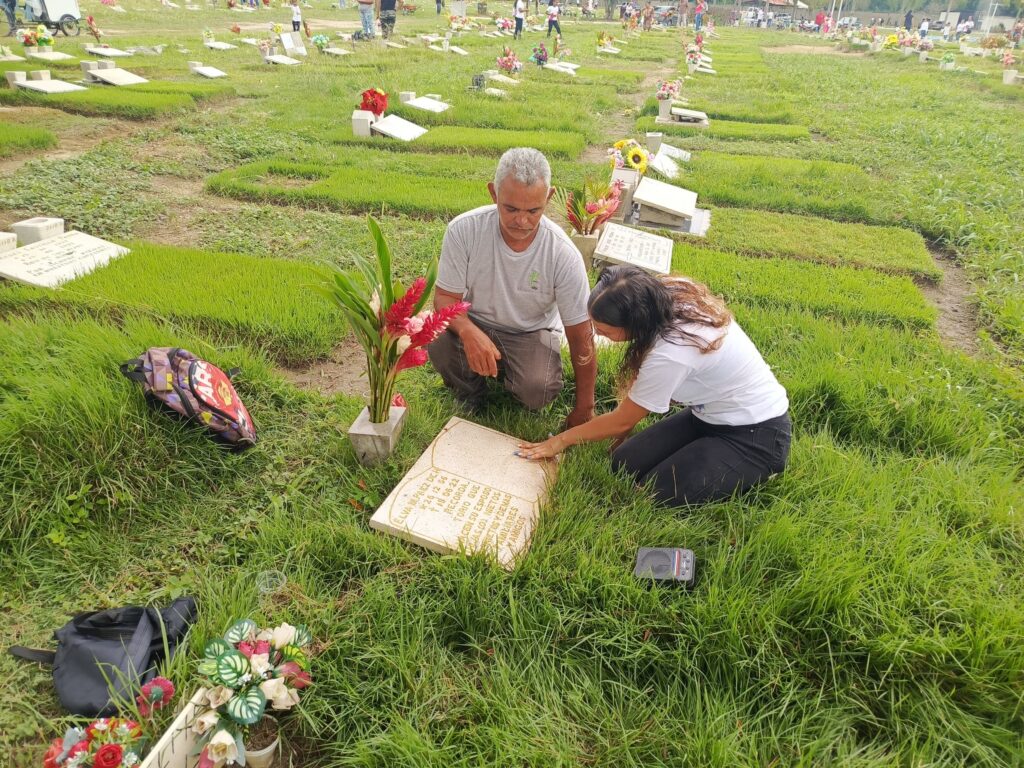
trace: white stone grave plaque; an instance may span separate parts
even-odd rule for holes
[[[11,227],[17,239],[22,245],[29,245],[64,233],[64,219],[56,217],[45,217],[39,216],[13,223]]]
[[[621,49],[611,46],[605,46],[597,49],[597,53],[619,54],[621,53]]]
[[[288,66],[292,66],[301,64],[301,62],[293,58],[280,54],[268,56],[265,60],[270,63]]]
[[[669,274],[671,269],[672,251],[672,239],[609,222],[604,225],[601,237],[595,250],[594,259],[619,264],[629,264],[656,274]]]
[[[225,77],[228,75],[217,68],[210,66],[200,66],[191,70],[196,74],[208,78],[220,78]]]
[[[407,46],[390,40],[385,40],[385,46],[392,48],[399,49],[405,49]]]
[[[501,89],[493,88],[484,88],[483,93],[489,96],[497,97],[502,98],[507,97],[507,92]]]
[[[541,505],[557,469],[555,461],[532,462],[514,456],[521,440],[456,417],[451,419],[371,518],[370,527],[394,535],[440,553],[464,552],[490,555],[503,567],[511,569],[528,548]]]
[[[51,51],[49,52],[32,52],[27,54],[30,59],[34,59],[53,62],[54,61],[70,60],[75,57],[61,52]]]
[[[458,55],[465,56],[469,55],[467,51],[457,46],[450,46],[449,51]]]
[[[570,69],[574,71],[578,69],[582,65],[563,61],[558,61],[559,66],[566,69]]]
[[[444,39],[443,37],[436,35],[432,34],[420,35],[421,39],[422,39],[429,43],[435,43],[440,41]]]
[[[54,80],[23,81],[19,81],[15,84],[19,87],[47,94],[55,94],[86,90],[85,87],[59,80]]]
[[[42,287],[54,287],[106,264],[111,260],[129,252],[128,248],[76,231],[71,231],[24,246],[0,255],[0,277],[6,278]]]
[[[696,210],[697,194],[693,192],[680,187],[645,177],[639,182],[633,196],[633,202],[664,212],[674,217],[692,218]]]
[[[350,55],[352,52],[347,50],[334,47],[323,48],[324,53],[329,55],[338,56]]]
[[[701,73],[715,75],[717,74],[716,70],[703,66],[699,66],[694,72]]]
[[[406,141],[412,141],[427,133],[427,129],[417,125],[396,115],[389,115],[373,123],[371,127],[372,131],[389,137]]]
[[[87,46],[85,50],[90,54],[110,58],[130,57],[133,54],[131,53],[114,48],[99,46]]]
[[[8,62],[25,61],[25,58],[14,53],[10,47],[0,45],[0,62]]]
[[[571,76],[575,76],[576,74],[574,70],[569,68],[564,67],[558,63],[550,64],[551,63],[543,65],[543,69],[549,70],[557,72]]]
[[[691,153],[687,151],[662,142],[658,152],[665,154],[678,162],[689,162],[691,158]]]
[[[229,50],[237,48],[235,45],[219,41],[207,41],[205,44],[206,47],[213,50]]]
[[[298,33],[294,33],[281,32],[279,37],[286,54],[292,56],[296,55],[307,56],[307,51]]]
[[[450,108],[450,104],[425,96],[413,98],[405,102],[408,106],[427,111],[437,113],[443,112]]]
[[[128,71],[118,68],[112,69],[99,69],[91,70],[89,74],[95,79],[114,86],[125,86],[148,83],[148,80]]]
[[[650,168],[669,179],[675,179],[678,175],[678,166],[673,158],[660,151],[655,154],[650,163]]]
[[[239,42],[251,46],[258,47],[259,43],[256,38],[247,37],[245,38],[239,38]]]
[[[429,44],[431,45],[427,45],[428,49],[433,50],[439,52],[446,52],[446,50],[442,47],[438,45],[434,44]]]
[[[687,109],[679,107],[671,107],[671,115],[683,122],[699,122],[707,123],[709,119],[707,114],[701,111]]]
[[[518,81],[511,77],[498,73],[496,74],[489,74],[487,79],[506,85],[518,85]]]

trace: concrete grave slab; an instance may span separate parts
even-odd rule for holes
[[[147,83],[149,80],[120,68],[112,69],[94,69],[88,73],[95,79],[107,84],[117,86],[127,86]]]
[[[404,49],[408,46],[389,40],[384,41],[385,46],[392,48],[399,49]]]
[[[450,46],[449,51],[458,55],[465,56],[469,55],[468,51],[465,50],[460,47],[456,46]]]
[[[28,59],[33,59],[52,62],[70,60],[76,58],[72,56],[61,52],[54,51],[46,52],[36,52],[27,53]]]
[[[269,63],[287,66],[292,66],[301,64],[301,62],[293,58],[280,54],[269,56],[265,59]]]
[[[219,41],[208,41],[204,43],[207,48],[213,50],[226,50],[237,49],[236,45],[231,44]]]
[[[518,85],[519,81],[503,74],[497,73],[494,74],[486,73],[489,80],[506,85]]]
[[[85,87],[64,81],[51,79],[49,80],[37,80],[19,81],[15,83],[16,86],[25,89],[46,94],[55,94],[86,90]]]
[[[611,46],[605,46],[597,49],[597,53],[601,53],[614,54],[616,55],[621,53],[621,49]]]
[[[396,115],[388,115],[371,124],[371,132],[408,142],[414,140],[427,133],[427,129],[417,125]]]
[[[492,88],[484,88],[483,93],[489,96],[497,97],[502,98],[507,97],[508,93],[502,89]]]
[[[689,162],[691,158],[691,154],[690,152],[665,143],[663,141],[660,147],[659,152],[666,154],[669,157],[679,162]]]
[[[127,248],[80,232],[72,231],[52,237],[0,254],[0,277],[43,287],[51,288],[90,272],[129,252]]]
[[[407,106],[426,111],[436,113],[440,113],[449,109],[451,105],[439,100],[425,96],[421,96],[409,100],[405,102]]]
[[[349,55],[353,52],[343,49],[334,47],[323,48],[323,53],[334,56],[342,56]]]
[[[29,245],[64,233],[64,219],[53,217],[36,217],[20,221],[12,224],[12,230],[18,241],[23,245]]]
[[[201,65],[190,69],[193,74],[212,79],[218,78],[227,77],[227,74],[217,68],[210,66],[203,66]]]
[[[594,253],[594,260],[618,264],[629,264],[656,274],[669,274],[671,267],[673,243],[671,239],[610,222],[604,225],[602,234]]]
[[[287,55],[292,56],[298,55],[307,56],[308,54],[300,35],[296,33],[281,32],[279,36],[282,45]]]
[[[551,63],[543,65],[543,69],[549,70],[575,77],[576,73],[573,69],[564,67],[557,63],[552,64]]]
[[[557,470],[557,461],[531,462],[514,456],[521,440],[456,417],[451,419],[370,519],[370,526],[376,530],[408,540],[433,551],[446,554],[461,551],[489,556],[509,570],[527,550],[539,514]]]
[[[640,180],[633,196],[633,201],[645,208],[676,218],[691,218],[696,212],[697,193],[680,187],[645,177]],[[653,217],[647,220],[654,221]]]
[[[114,48],[99,46],[87,46],[85,49],[87,53],[97,56],[109,58],[116,58],[129,57],[133,55],[132,53]]]
[[[665,153],[658,151],[653,157],[650,162],[650,168],[669,179],[674,179],[678,177],[679,170],[675,160]]]

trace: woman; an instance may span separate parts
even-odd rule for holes
[[[558,0],[550,0],[546,13],[548,26],[547,33],[547,37],[550,37],[553,29],[559,36],[561,33],[559,21],[560,8],[558,4]]]
[[[620,444],[612,453],[613,469],[623,469],[642,483],[652,482],[657,499],[671,505],[695,504],[726,498],[783,471],[789,451],[791,432],[787,395],[760,354],[721,301],[700,284],[681,278],[658,279],[633,266],[606,269],[589,297],[588,308],[596,332],[614,342],[628,343],[621,373],[628,392],[615,410],[539,443],[523,443],[518,454],[529,459],[549,458],[576,444],[613,438],[620,443],[648,413],[668,413],[672,401],[689,405]]]
[[[515,0],[514,5],[514,18],[515,24],[514,35],[514,39],[521,39],[523,32],[524,21],[528,7],[526,0]]]

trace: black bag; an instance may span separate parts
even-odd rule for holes
[[[103,717],[117,714],[110,690],[117,692],[114,698],[133,699],[140,686],[156,676],[156,665],[164,658],[165,644],[171,655],[196,618],[197,608],[193,597],[182,597],[164,609],[129,606],[79,614],[54,633],[58,644],[56,652],[13,646],[8,650],[13,656],[53,666],[54,685],[61,704],[72,714],[90,717]]]

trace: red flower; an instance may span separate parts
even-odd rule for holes
[[[237,648],[246,658],[250,658],[255,652],[254,648],[250,643],[243,641],[238,644]]]
[[[197,768],[214,768],[216,764],[213,760],[209,758],[208,751],[205,746],[200,753]]]
[[[54,739],[44,755],[43,768],[60,768],[56,761],[57,757],[63,752],[63,743],[62,739]]]
[[[362,93],[362,101],[360,105],[360,109],[372,112],[376,117],[380,117],[386,110],[388,105],[388,94],[379,88],[371,88]]]
[[[87,753],[89,750],[89,740],[82,740],[72,746],[68,753],[68,759],[82,753]]]
[[[470,304],[463,301],[459,301],[434,312],[425,319],[422,329],[411,337],[411,347],[413,348],[425,346],[435,340],[448,326],[451,320],[463,314],[469,310]]]
[[[411,315],[414,308],[426,289],[426,280],[422,277],[416,279],[412,285],[401,298],[396,299],[385,315],[386,329],[393,336],[401,335],[404,331],[405,322]]]
[[[257,641],[254,649],[254,653],[258,655],[265,654],[269,654],[271,649],[270,642],[263,640]]]
[[[173,684],[165,678],[159,676],[142,686],[140,695],[136,698],[142,717],[149,717],[152,712],[161,709],[169,704],[175,690]],[[125,725],[131,727],[130,721],[125,721]]]
[[[428,356],[426,350],[415,348],[409,348],[399,359],[396,366],[396,372],[423,365],[428,361]]]
[[[93,768],[119,768],[123,755],[123,748],[120,744],[110,743],[104,745],[98,750],[93,759]]]
[[[404,397],[401,393],[396,393],[392,400],[391,405],[395,407],[408,407],[408,403]]]
[[[296,662],[287,662],[278,668],[278,671],[288,684],[297,689],[302,689],[308,687],[311,683],[311,678],[308,672],[304,671]]]

